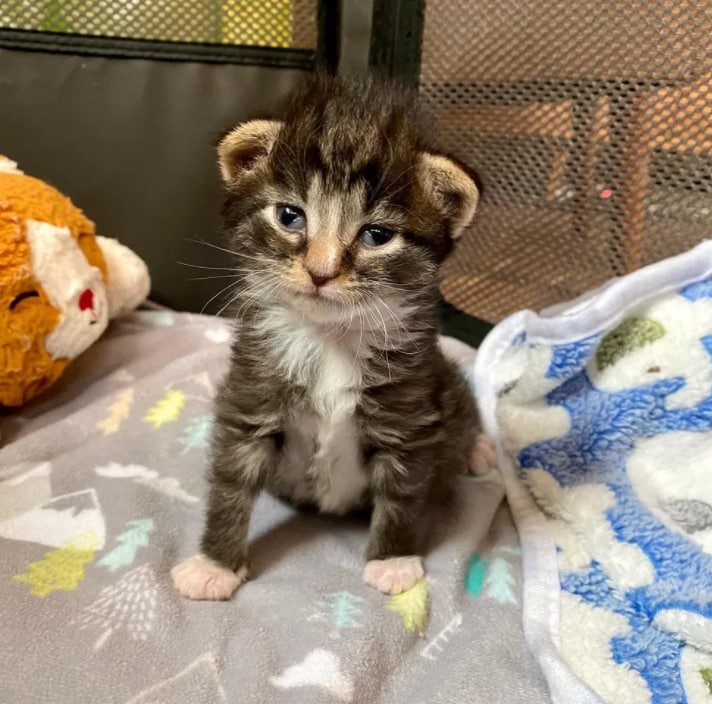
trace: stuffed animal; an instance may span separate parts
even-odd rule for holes
[[[137,307],[146,299],[150,286],[148,270],[143,261],[129,249],[115,241],[96,235],[94,224],[66,197],[43,181],[23,174],[11,160],[0,156],[0,406],[19,406],[41,393],[56,381],[70,362],[97,340],[106,328],[110,319]]]

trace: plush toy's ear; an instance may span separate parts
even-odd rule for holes
[[[17,163],[5,156],[0,153],[0,173],[9,173],[22,175],[23,173],[18,167]]]
[[[220,142],[218,148],[218,159],[223,181],[229,183],[243,173],[253,169],[268,156],[277,138],[282,125],[280,121],[258,120],[253,120],[241,124],[232,129]]]
[[[448,157],[423,152],[420,156],[418,175],[422,186],[435,205],[451,223],[451,235],[454,239],[460,236],[464,228],[469,225],[474,215],[479,198],[479,192],[472,178],[458,165]]]
[[[97,235],[96,239],[103,253],[107,269],[107,297],[109,305],[109,317],[114,318],[122,314],[133,310],[146,300],[150,291],[150,278],[147,266],[136,254],[127,247],[115,240]]]

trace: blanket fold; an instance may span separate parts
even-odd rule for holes
[[[705,242],[691,251],[616,280],[578,300],[539,314],[519,312],[493,329],[476,359],[474,377],[487,430],[498,439],[502,473],[523,544],[525,579],[525,628],[532,650],[538,653],[555,701],[674,704],[712,702],[712,242]]]

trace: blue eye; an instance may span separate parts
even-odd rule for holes
[[[367,225],[360,230],[359,237],[362,243],[369,247],[379,247],[386,244],[394,238],[395,234],[392,230],[384,227],[372,225]]]
[[[285,205],[281,205],[276,207],[276,216],[281,225],[287,229],[292,231],[296,231],[304,229],[306,225],[306,216],[303,210],[297,206]]]

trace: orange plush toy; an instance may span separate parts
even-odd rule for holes
[[[90,346],[105,330],[110,319],[141,304],[148,295],[150,284],[149,274],[143,261],[130,250],[114,240],[96,236],[94,224],[62,194],[42,181],[23,174],[14,162],[0,155],[0,406],[20,406],[43,391],[56,381],[70,361]]]

